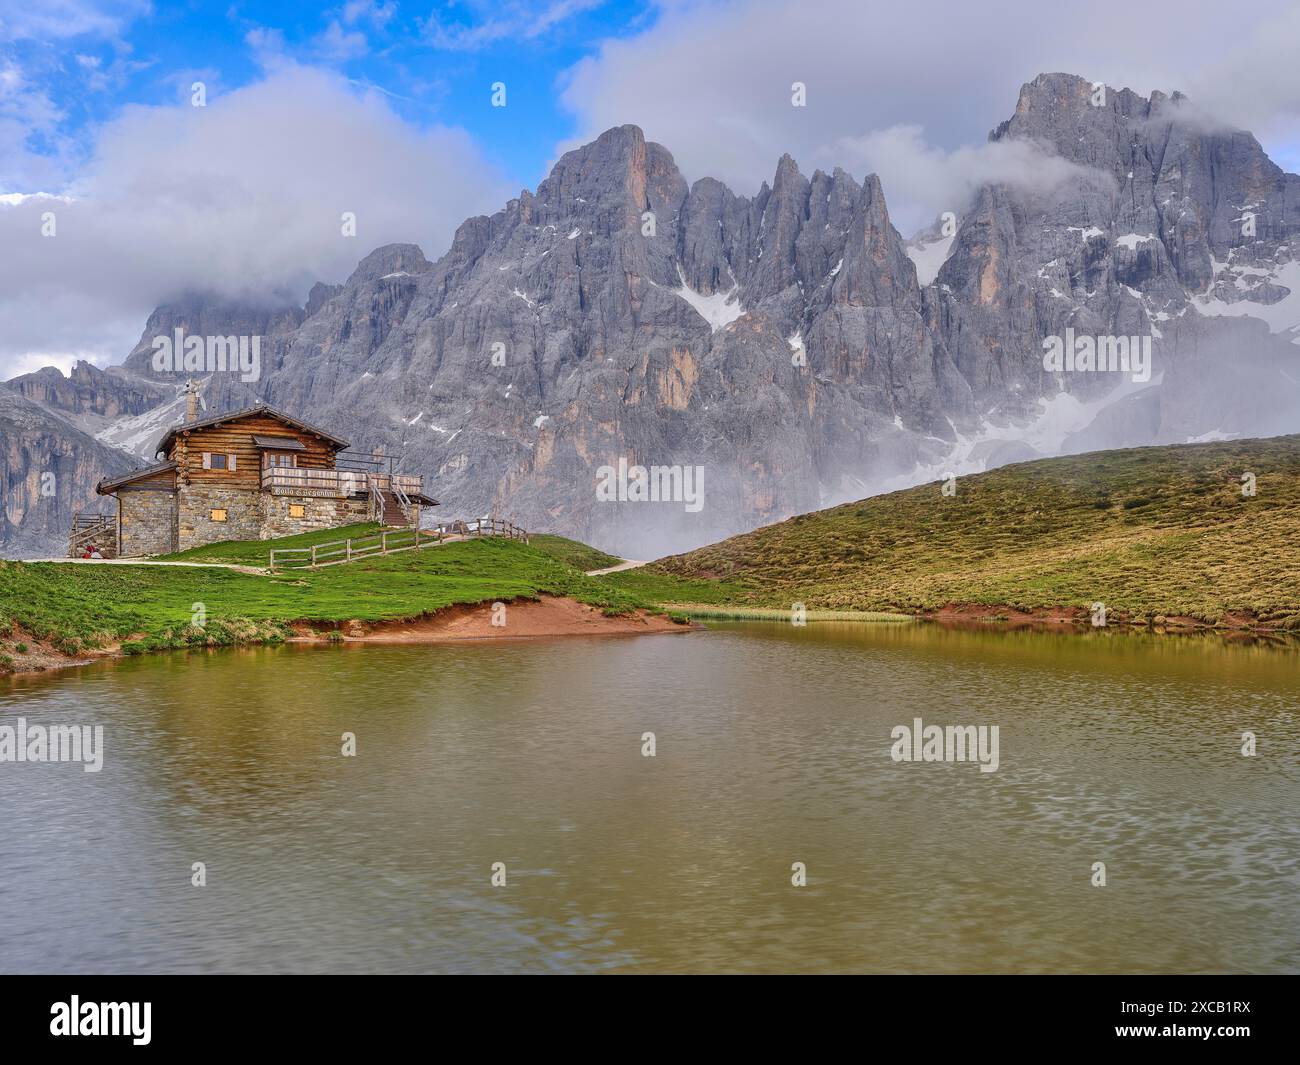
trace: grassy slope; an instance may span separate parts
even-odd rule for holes
[[[613,587],[657,603],[716,605],[759,605],[750,588],[733,581],[686,576],[683,571],[668,572],[660,563],[604,576],[598,579]]]
[[[37,637],[60,645],[91,646],[141,633],[149,647],[198,641],[202,635],[187,631],[195,602],[204,604],[209,636],[217,642],[267,638],[284,622],[303,619],[331,622],[355,619],[370,621],[416,616],[457,603],[477,603],[548,594],[565,595],[616,613],[652,604],[646,598],[586,576],[536,547],[504,539],[485,539],[450,544],[342,565],[269,577],[216,568],[0,562],[0,636],[10,620]],[[265,563],[266,552],[280,541],[219,545],[205,550],[209,557]],[[256,547],[256,559],[244,554]]]
[[[944,498],[937,483],[805,515],[610,579],[616,585],[668,602],[730,602],[787,608],[798,599],[812,608],[925,611],[955,602],[1020,607],[1082,606],[1098,601],[1139,621],[1160,614],[1214,621],[1229,612],[1248,612],[1270,623],[1300,628],[1300,435],[1260,440],[1113,451],[1025,463],[959,479],[956,496]],[[1256,473],[1257,496],[1242,497],[1241,474]]]
[[[170,560],[244,564],[265,567],[269,562],[269,553],[272,548],[308,548],[314,545],[346,539],[373,536],[381,528],[375,523],[362,523],[344,527],[316,531],[277,539],[273,541],[229,541],[206,545],[159,557]],[[553,534],[532,534],[529,546],[576,569],[583,571],[617,565],[623,560],[580,542]]]
[[[531,534],[529,540],[531,545],[577,569],[584,571],[610,567],[620,564],[623,560],[575,540],[552,534]]]
[[[226,541],[204,545],[183,551],[157,557],[164,560],[228,563],[268,567],[270,550],[284,548],[308,548],[315,545],[374,535],[381,527],[374,523],[361,523],[343,527],[321,530],[270,540]]]

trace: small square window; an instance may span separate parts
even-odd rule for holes
[[[219,522],[223,523],[227,521],[227,510],[223,508],[210,509],[210,520],[214,522]]]
[[[224,454],[212,454],[210,457],[210,468],[223,470],[227,468],[227,456]]]
[[[305,516],[305,504],[291,503],[289,506],[289,516],[293,518],[301,518]]]

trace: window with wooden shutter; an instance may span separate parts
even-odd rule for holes
[[[216,470],[224,470],[228,468],[228,462],[229,456],[225,454],[215,453],[206,455],[207,462],[204,467]]]
[[[227,522],[227,510],[222,508],[215,508],[210,511],[210,520],[214,522]]]
[[[305,516],[305,504],[293,504],[292,502],[289,506],[289,516],[295,518],[301,518]]]

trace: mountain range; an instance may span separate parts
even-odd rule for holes
[[[172,334],[261,336],[260,377],[214,371],[201,382],[209,413],[265,402],[354,442],[401,456],[399,470],[422,473],[445,518],[493,512],[639,559],[680,551],[804,512],[878,492],[1049,454],[1300,431],[1300,178],[1273,165],[1252,134],[1215,125],[1180,96],[1104,89],[1071,74],[1043,74],[1023,87],[1013,115],[988,135],[994,144],[1027,144],[1047,165],[1015,181],[987,185],[908,241],[893,228],[880,180],[835,170],[805,175],[788,155],[752,198],[705,176],[688,185],[669,151],[626,124],[563,156],[535,192],[524,191],[494,215],[468,219],[436,262],[408,243],[374,249],[342,284],[318,283],[299,307],[192,292],[156,308],[121,367],[38,371],[0,385],[0,477],[5,493],[0,539],[7,554],[55,550],[73,510],[95,505],[94,481],[145,461],[164,427],[181,419],[183,374],[153,369],[153,338]],[[601,468],[629,464],[700,467],[705,506],[602,501],[595,492]],[[1152,352],[1150,380],[1126,373],[1044,368],[1044,337],[1145,339]],[[39,473],[58,466],[57,496],[42,497]]]

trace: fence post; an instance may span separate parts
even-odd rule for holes
[[[309,568],[317,568],[317,546],[313,545],[311,549],[311,555]]]

